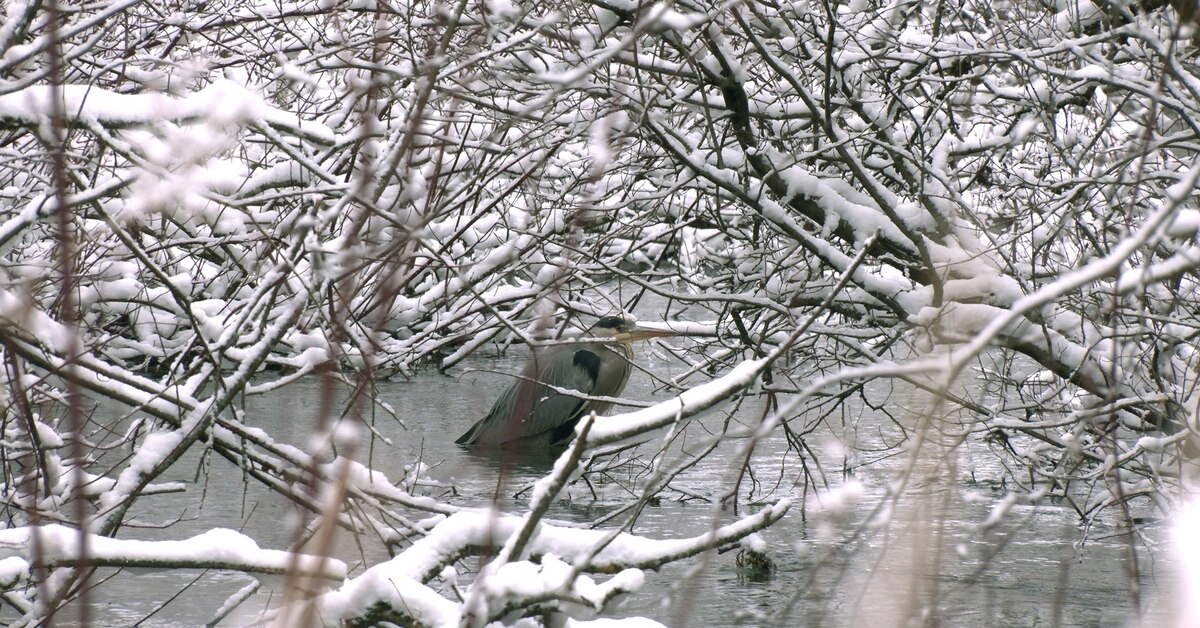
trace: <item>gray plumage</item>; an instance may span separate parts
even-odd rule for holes
[[[674,333],[640,328],[630,319],[606,315],[589,330],[589,336],[615,338],[617,343],[594,342],[553,346],[535,352],[520,381],[514,383],[499,397],[487,415],[456,440],[458,444],[476,447],[518,446],[555,447],[564,445],[573,438],[575,426],[582,417],[593,412],[600,415],[609,409],[610,403],[592,401],[558,393],[546,384],[592,396],[614,397],[622,392],[630,376],[632,351],[631,342],[641,339],[670,336]]]

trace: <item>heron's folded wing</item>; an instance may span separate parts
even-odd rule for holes
[[[517,381],[508,387],[495,402],[487,415],[478,421],[469,429],[455,440],[457,444],[468,445],[479,443],[497,445],[519,434],[520,426],[520,418],[513,415],[520,411],[517,407],[519,395],[522,389],[529,390],[541,387],[525,381]]]
[[[544,384],[588,394],[592,391],[601,368],[600,356],[591,349],[552,349],[532,359],[521,380],[514,383],[501,394],[487,415],[456,440],[458,444],[470,445],[478,442],[494,445],[525,439],[557,430],[573,430],[573,423],[585,410],[586,401],[571,396],[559,394]],[[555,433],[550,437],[556,441],[566,437]]]
[[[573,351],[563,352],[543,365],[539,365],[539,382],[559,388],[576,391],[585,395],[593,393],[601,367],[601,358],[593,349],[581,348]],[[552,441],[562,440],[557,431],[569,431],[591,403],[573,396],[561,394],[543,386],[538,386],[538,396],[527,422],[521,426],[524,436],[531,436],[548,432],[556,432]]]

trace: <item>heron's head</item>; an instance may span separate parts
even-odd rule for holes
[[[589,331],[591,335],[598,337],[611,337],[622,343],[626,343],[653,338],[676,336],[675,332],[664,330],[655,330],[639,326],[636,321],[631,318],[616,316],[605,316],[595,323]]]

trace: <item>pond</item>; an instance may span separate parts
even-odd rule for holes
[[[1015,504],[996,526],[984,526],[1005,488],[985,478],[996,476],[985,444],[972,440],[916,457],[910,487],[897,501],[884,499],[908,454],[888,457],[869,451],[895,437],[893,426],[856,405],[836,425],[814,433],[807,441],[821,460],[843,459],[843,468],[822,468],[825,486],[804,488],[802,462],[780,434],[757,447],[738,511],[742,516],[786,496],[795,502],[787,517],[760,535],[775,569],[766,575],[738,569],[736,551],[702,556],[647,573],[645,586],[615,611],[618,616],[642,615],[672,626],[824,626],[905,625],[899,617],[924,616],[929,625],[1050,626],[1123,626],[1137,620],[1128,584],[1130,535],[1114,521],[1082,529],[1073,510],[1055,503]],[[498,463],[456,447],[452,441],[481,416],[524,363],[524,351],[516,348],[503,355],[482,350],[448,375],[423,370],[412,381],[378,382],[376,395],[393,406],[403,426],[383,413],[375,413],[374,430],[392,444],[371,438],[357,456],[398,481],[416,460],[429,465],[428,477],[443,487],[425,488],[459,506],[486,505],[497,495]],[[220,458],[195,455],[165,480],[188,482],[186,494],[142,498],[126,538],[181,539],[217,526],[242,530],[265,548],[287,547],[292,506],[266,492]],[[159,572],[112,578],[100,584],[91,595],[95,625],[196,626],[209,621],[224,599],[253,581],[242,574]],[[698,535],[734,516],[731,508],[712,504],[736,476],[740,459],[736,442],[699,461],[638,515],[632,531],[655,539]],[[630,502],[644,464],[657,450],[644,444],[613,471],[572,485],[550,516],[580,522],[594,522]],[[314,378],[247,402],[247,423],[265,430],[279,440],[304,446],[313,429],[320,387]],[[1149,553],[1142,539],[1165,539],[1166,524],[1142,525],[1135,540],[1143,618],[1147,626],[1165,623],[1173,576],[1163,556]],[[517,468],[499,492],[503,506],[513,512],[525,505],[525,487],[544,473],[536,464]],[[341,539],[341,557],[357,568],[388,558],[375,542],[359,545],[348,537]],[[664,352],[643,344],[634,358],[648,371],[666,377],[683,367]],[[273,598],[265,586],[225,622],[232,625],[250,624]],[[623,396],[648,402],[665,398],[645,372],[635,372]],[[665,455],[671,463],[686,459],[703,440],[701,429],[695,438]],[[886,403],[921,405],[920,395],[892,390]],[[459,567],[467,578],[478,568],[478,559],[468,558]],[[742,407],[739,416],[752,423],[762,408]],[[704,424],[715,430],[724,417],[714,413]],[[624,515],[605,524],[625,525]],[[867,533],[851,534],[866,522]]]

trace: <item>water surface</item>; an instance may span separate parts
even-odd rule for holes
[[[1005,489],[987,478],[998,476],[984,444],[971,441],[925,464],[932,475],[890,506],[891,520],[868,534],[849,537],[858,524],[878,518],[880,499],[906,458],[867,451],[896,436],[891,425],[857,406],[811,436],[809,443],[824,465],[822,485],[804,490],[804,467],[780,435],[758,446],[738,509],[742,515],[785,496],[797,502],[785,519],[761,534],[776,570],[767,576],[738,569],[735,551],[695,558],[647,574],[645,587],[616,611],[616,615],[643,615],[673,626],[822,626],[895,625],[915,607],[932,611],[931,624],[1009,626],[1123,626],[1135,621],[1126,573],[1128,536],[1116,523],[1081,529],[1073,510],[1054,503],[1014,507],[998,527],[979,528]],[[506,509],[517,512],[526,501],[521,489],[542,476],[546,462],[526,461],[498,491],[498,464],[452,444],[482,414],[525,362],[520,348],[505,353],[479,352],[450,375],[422,370],[412,381],[378,382],[375,394],[394,407],[402,424],[381,412],[373,413],[373,428],[392,443],[367,439],[358,456],[396,480],[405,477],[406,466],[419,461],[429,465],[428,477],[442,486],[423,489],[461,506],[486,505],[498,496]],[[148,527],[126,529],[126,538],[180,539],[217,526],[242,530],[268,549],[286,547],[293,508],[220,459],[195,456],[166,479],[188,482],[187,494],[142,498],[135,513],[137,522]],[[160,572],[118,576],[98,586],[92,597],[97,625],[130,625],[178,594],[142,625],[170,627],[204,624],[225,598],[253,580],[244,574]],[[734,516],[732,507],[712,504],[739,469],[736,441],[703,459],[642,510],[634,522],[623,516],[605,524],[629,526],[637,534],[658,538],[693,537]],[[550,516],[580,522],[595,522],[630,502],[654,448],[644,445],[615,470],[572,485]],[[302,448],[312,432],[320,394],[317,380],[307,380],[247,402],[247,422]],[[1164,562],[1137,544],[1144,610],[1150,609],[1148,625],[1159,623],[1172,578]],[[388,558],[378,544],[342,538],[340,556],[359,568]],[[684,368],[665,355],[643,345],[636,359],[650,371],[665,376]],[[624,396],[648,402],[665,398],[647,375],[636,371]],[[668,464],[684,461],[704,443],[706,430],[696,429],[683,446],[667,453]],[[229,621],[246,624],[273,598],[264,588]],[[859,497],[833,509],[827,503],[849,479]],[[761,414],[761,407],[748,402],[734,419],[752,425]],[[703,422],[713,432],[727,419],[718,411]],[[467,578],[479,565],[470,557],[459,566]],[[1141,532],[1154,539],[1163,536],[1160,527],[1148,524]],[[896,404],[906,403],[903,393],[892,392]]]

